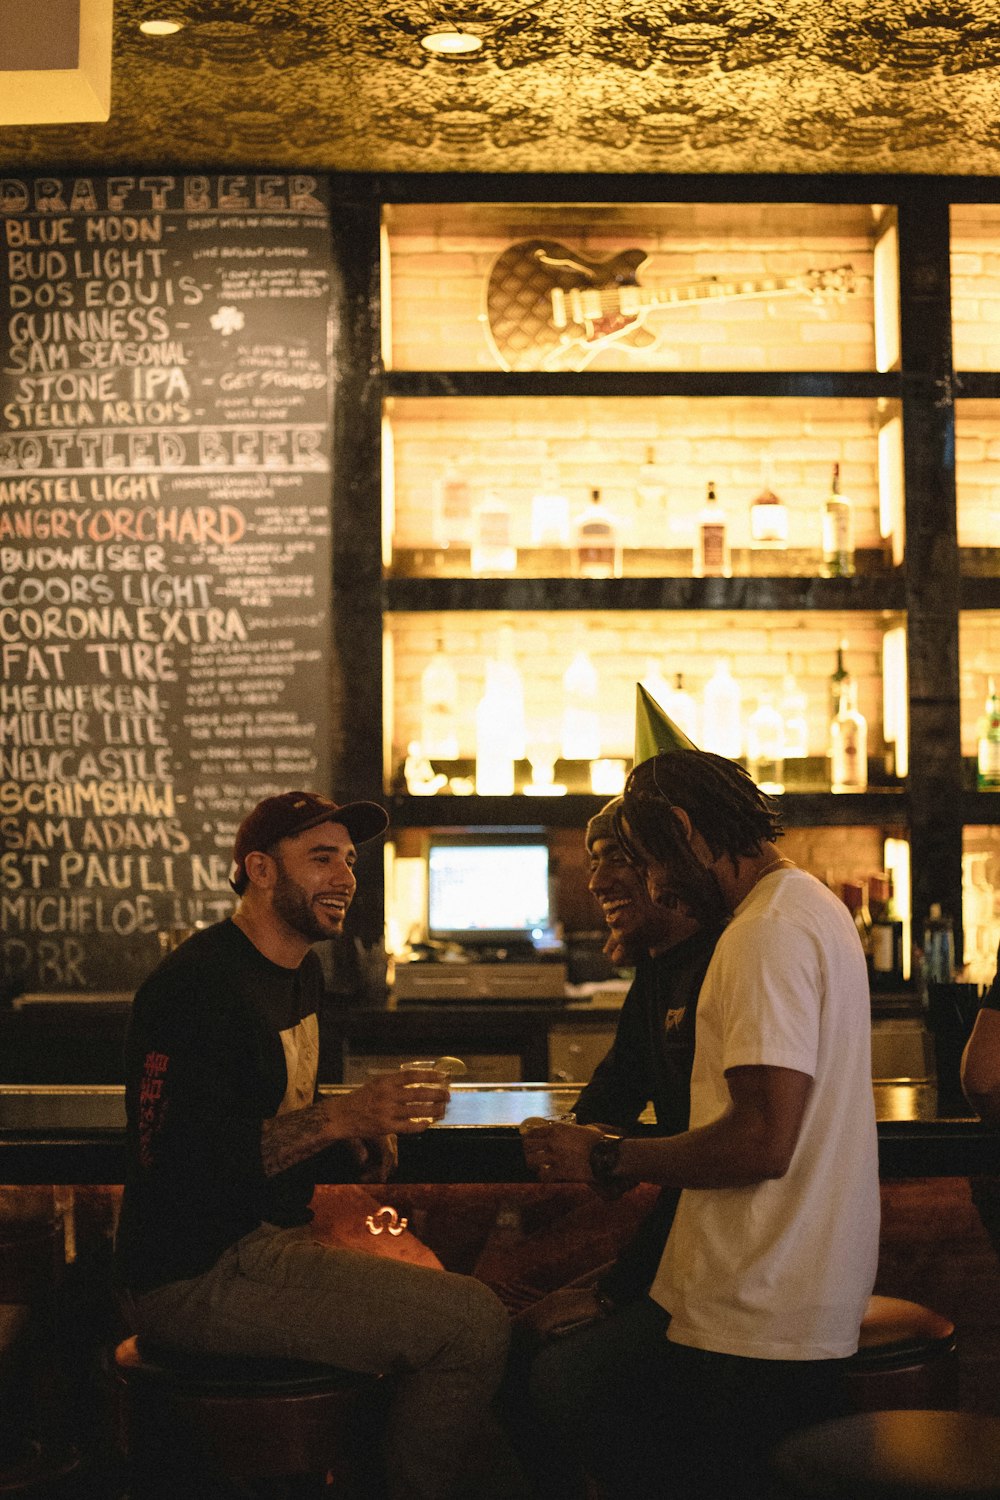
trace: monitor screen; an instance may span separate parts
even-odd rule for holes
[[[432,941],[448,941],[474,947],[520,941],[534,945],[544,942],[551,928],[549,851],[542,831],[509,829],[429,835],[427,851],[428,938]]]

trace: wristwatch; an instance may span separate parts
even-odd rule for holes
[[[623,1136],[619,1134],[609,1133],[600,1136],[592,1145],[589,1156],[590,1169],[596,1185],[605,1195],[618,1196],[626,1191],[633,1185],[631,1181],[617,1175],[617,1170]]]

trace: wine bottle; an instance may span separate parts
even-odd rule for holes
[[[868,905],[866,884],[862,881],[843,882],[841,889],[842,898],[852,915],[866,958],[870,961],[871,945],[872,918]]]
[[[600,725],[598,709],[599,689],[597,673],[589,656],[583,650],[576,654],[563,676],[564,705],[562,720],[562,757],[567,760],[595,760],[601,757]]]
[[[853,532],[853,505],[849,498],[841,493],[839,463],[834,464],[830,492],[824,503],[822,515],[822,551],[821,574],[825,577],[849,577],[854,575],[855,567]]]
[[[872,989],[883,990],[895,988],[903,984],[902,943],[902,922],[897,915],[893,895],[892,875],[887,872],[878,872],[869,878],[869,904],[872,923],[870,939],[870,981]]]
[[[831,721],[836,718],[841,709],[844,697],[854,680],[846,667],[844,658],[848,643],[843,639],[839,644],[837,650],[836,666],[829,679],[830,689],[830,705],[829,716]]]
[[[594,579],[599,578],[622,577],[622,555],[619,519],[602,503],[600,488],[591,489],[590,504],[573,519],[572,559],[574,576]]]
[[[994,677],[989,677],[984,715],[980,726],[977,749],[977,787],[982,790],[1000,790],[1000,698],[997,694]]]
[[[729,577],[732,571],[725,512],[718,500],[714,482],[709,480],[705,505],[700,513],[697,525],[693,564],[694,577],[720,576]]]

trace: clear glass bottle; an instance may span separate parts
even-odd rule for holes
[[[473,574],[484,576],[511,574],[517,570],[517,550],[513,543],[511,511],[508,504],[492,489],[473,510],[473,530],[470,565]]]
[[[793,672],[792,657],[790,652],[786,660],[786,671],[783,682],[780,706],[784,724],[785,759],[801,759],[808,756],[808,704],[806,695],[801,689]]]
[[[567,760],[595,760],[601,757],[600,728],[598,708],[598,677],[592,661],[585,651],[576,654],[563,676],[562,757]]]
[[[842,697],[840,710],[830,724],[831,790],[836,793],[865,791],[868,783],[867,762],[867,721],[857,708],[856,684],[852,682]]]
[[[1000,791],[1000,698],[997,694],[994,677],[989,677],[983,718],[980,724],[977,748],[977,787],[981,790]]]
[[[547,461],[543,466],[540,484],[531,499],[531,543],[534,548],[549,547],[568,548],[570,538],[570,524],[569,503],[559,484],[557,465],[552,461]]]
[[[574,518],[572,530],[572,572],[577,577],[597,579],[622,576],[622,551],[619,518],[602,503],[600,488],[591,489],[590,501],[587,507]]]
[[[455,760],[459,754],[457,709],[459,693],[458,677],[444,649],[444,642],[439,636],[434,651],[421,676],[421,732],[420,743],[423,754],[430,759]]]
[[[822,546],[821,575],[825,577],[849,577],[855,574],[855,562],[853,532],[853,506],[851,500],[841,493],[839,463],[834,463],[830,492],[824,502],[822,514]]]
[[[645,451],[644,463],[639,468],[635,490],[636,496],[636,508],[635,521],[636,543],[639,547],[662,548],[666,547],[666,491],[661,472],[657,464],[655,448],[649,445]]]
[[[669,692],[666,700],[662,705],[671,720],[696,744],[698,743],[698,714],[696,701],[691,693],[684,688],[683,673],[677,671],[673,688]]]
[[[434,491],[434,532],[435,544],[442,549],[457,548],[468,548],[472,540],[472,491],[467,477],[459,462],[449,461],[446,465],[444,474],[437,481]]]
[[[762,792],[776,796],[784,792],[785,727],[782,715],[775,706],[771,694],[763,693],[760,698],[757,709],[750,715],[747,724],[747,768],[751,777]]]
[[[718,662],[714,672],[705,685],[703,696],[702,731],[702,748],[735,760],[740,756],[742,749],[741,698],[739,685],[730,670],[728,662],[723,659]]]
[[[714,482],[710,480],[707,487],[706,502],[698,517],[693,562],[693,572],[696,577],[720,576],[729,577],[732,572],[726,515],[718,499]]]
[[[749,514],[751,547],[755,549],[780,551],[787,549],[789,532],[789,520],[787,507],[771,487],[770,467],[765,465],[761,490],[751,501]]]
[[[476,736],[476,754],[475,781],[477,795],[513,796],[515,788],[514,762],[516,758],[514,745],[509,730],[509,694],[498,662],[490,661],[486,663],[486,682],[484,692],[477,706],[475,722]]]

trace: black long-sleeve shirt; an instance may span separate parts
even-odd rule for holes
[[[652,1107],[659,1134],[674,1134],[688,1129],[696,1011],[700,988],[721,929],[699,932],[661,955],[641,959],[621,1011],[614,1042],[573,1107],[579,1124],[600,1122],[624,1131],[634,1127],[649,1103]],[[617,1303],[644,1295],[655,1274],[679,1199],[679,1191],[665,1188],[634,1236],[598,1284]]]

